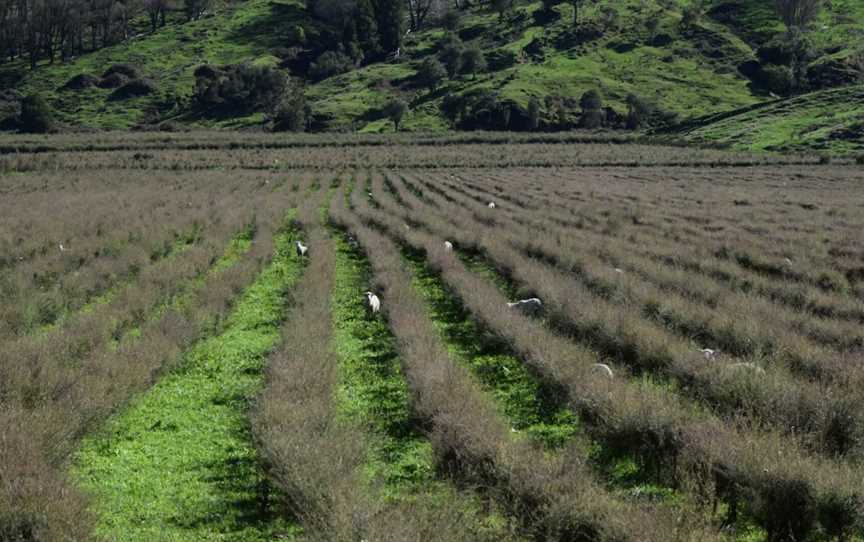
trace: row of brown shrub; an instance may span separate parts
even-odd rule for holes
[[[676,396],[647,382],[618,378],[599,384],[591,366],[601,360],[596,353],[581,347],[558,335],[542,324],[501,309],[507,300],[494,287],[478,277],[445,269],[442,275],[477,317],[510,342],[536,371],[567,390],[571,407],[585,419],[594,437],[610,446],[622,448],[654,464],[669,485],[682,486],[686,480],[699,479],[706,498],[727,500],[733,512],[739,507],[763,525],[774,539],[803,536],[816,531],[832,536],[859,528],[862,516],[860,486],[850,481],[857,478],[855,468],[808,456],[793,437],[723,422]],[[443,243],[440,237],[426,235],[426,246],[434,247]],[[615,372],[623,376],[627,373],[610,360],[603,361],[616,367]],[[388,214],[379,212],[375,216],[383,219]],[[421,236],[414,228],[412,236]]]
[[[273,250],[273,231],[282,221],[285,207],[282,200],[270,194],[258,200],[258,233],[251,249],[236,266],[208,275],[201,286],[188,291],[180,303],[171,303],[155,313],[147,309],[153,302],[143,304],[141,317],[129,316],[119,309],[73,325],[64,325],[55,332],[13,349],[3,348],[0,368],[4,373],[0,408],[0,515],[0,540],[82,540],[90,538],[94,519],[87,513],[88,501],[66,477],[65,466],[80,437],[90,431],[136,393],[142,391],[182,359],[182,354],[195,340],[217,329],[236,295],[253,279]],[[138,288],[147,288],[131,295],[157,301],[182,290],[183,281],[195,278],[215,260],[231,234],[228,229],[224,238],[193,258],[194,249],[161,270],[152,282],[139,281]],[[103,319],[132,318],[140,323],[140,333],[120,335],[115,342],[104,338],[104,331],[112,326]],[[83,346],[87,353],[78,355],[75,350]],[[236,218],[248,217],[242,209]]]
[[[542,539],[563,540],[585,537],[595,540],[665,540],[673,533],[683,539],[710,539],[715,536],[698,515],[689,516],[678,509],[680,524],[674,525],[673,512],[662,504],[637,506],[617,499],[596,480],[588,461],[587,442],[574,438],[562,452],[551,456],[522,439],[515,439],[489,399],[480,392],[476,383],[442,345],[421,301],[411,289],[409,276],[394,244],[381,234],[350,217],[346,219],[368,249],[374,266],[387,276],[386,299],[389,317],[404,357],[405,369],[419,413],[432,421],[431,436],[440,470],[454,479],[484,487],[518,519],[529,534]],[[446,277],[453,273],[467,273],[441,243],[419,245],[419,233],[404,230],[395,216],[370,209],[368,200],[356,190],[352,199],[358,217],[372,226],[385,229],[400,243],[424,250],[431,266]]]

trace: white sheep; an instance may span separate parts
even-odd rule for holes
[[[615,376],[612,370],[608,365],[600,363],[595,363],[597,364],[592,365],[592,371],[603,375],[611,379]]]
[[[372,313],[375,314],[380,312],[381,302],[377,295],[370,291],[367,291],[365,294],[367,298],[367,304]]]
[[[300,241],[296,241],[296,252],[298,257],[305,257],[307,254],[308,250],[308,246],[303,245]]]
[[[620,268],[614,268],[614,271],[619,274],[624,274],[624,270]]]
[[[709,348],[703,348],[699,350],[702,353],[706,360],[711,361],[716,360],[719,355],[719,351],[714,350]]]
[[[509,308],[516,308],[520,310],[525,314],[530,315],[537,315],[542,309],[542,301],[538,298],[531,298],[507,303]]]
[[[60,252],[64,252],[65,250],[64,246],[61,242],[59,245],[59,248]]]
[[[445,241],[444,243],[444,247],[446,252],[452,252],[453,250],[453,243],[449,241]]]
[[[496,205],[494,201],[493,202],[489,202],[487,206],[491,209],[495,209],[496,207]]]

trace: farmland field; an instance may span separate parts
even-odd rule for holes
[[[416,137],[291,136],[203,133],[2,137],[0,146],[0,540],[243,541],[274,540],[457,540],[746,541],[864,540],[864,173],[859,165],[804,155],[775,155],[663,146],[599,135],[473,135]],[[543,307],[529,313],[506,303],[537,297]],[[367,290],[379,296],[381,313],[366,307]]]

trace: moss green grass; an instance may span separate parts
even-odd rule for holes
[[[103,431],[85,440],[74,461],[73,475],[93,497],[93,508],[98,517],[97,534],[108,539],[130,541],[179,540],[215,540],[250,541],[288,538],[297,533],[297,527],[276,513],[275,503],[278,498],[267,481],[251,438],[246,410],[263,381],[262,369],[268,354],[280,341],[279,326],[286,310],[286,295],[302,274],[303,263],[295,257],[292,245],[296,232],[286,218],[286,227],[276,235],[274,257],[251,286],[245,291],[219,334],[198,343],[187,352],[180,367],[167,375],[149,391],[132,401],[125,411],[109,421]],[[227,263],[232,252],[221,260]]]

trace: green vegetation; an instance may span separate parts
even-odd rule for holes
[[[162,27],[143,17],[132,25],[142,31],[135,39],[114,44],[61,63],[42,64],[30,72],[24,58],[0,66],[0,78],[13,81],[22,93],[39,93],[57,112],[58,121],[67,125],[120,129],[168,122],[187,126],[232,128],[267,125],[279,130],[442,131],[454,128],[514,130],[563,129],[578,127],[656,128],[675,121],[705,125],[690,141],[727,144],[750,150],[814,149],[842,153],[854,152],[862,141],[859,102],[840,98],[864,71],[864,7],[854,0],[827,2],[801,37],[801,51],[788,60],[786,28],[770,3],[753,0],[717,0],[696,4],[683,0],[564,2],[491,3],[429,16],[408,35],[392,15],[405,8],[398,1],[374,8],[367,2],[357,3],[356,12],[345,15],[336,0],[303,3],[297,0],[250,0],[240,3],[217,3],[206,15],[184,22],[174,16]],[[244,62],[249,70],[267,68],[305,81],[305,89],[278,104],[251,106],[255,101],[220,101],[217,108],[197,109],[204,88],[196,85],[195,71],[203,65],[234,70]],[[743,135],[753,117],[735,115],[716,127],[709,124],[717,114],[749,108],[770,100],[772,93],[809,92],[771,106],[782,109],[761,129]],[[138,69],[124,87],[104,89],[98,78],[112,63],[124,63]],[[611,113],[579,110],[579,98],[589,91],[599,92]],[[632,113],[637,102],[663,114],[637,119]],[[388,105],[404,102],[407,106],[395,117]],[[75,80],[86,75],[94,81]]]
[[[74,476],[93,494],[99,535],[130,540],[170,539],[175,540],[268,540],[289,535],[297,529],[275,514],[274,496],[259,465],[257,454],[250,437],[246,409],[262,381],[262,364],[279,339],[279,324],[285,312],[285,295],[303,271],[300,261],[293,256],[294,229],[288,226],[277,235],[274,259],[242,296],[220,334],[200,342],[186,353],[180,368],[164,377],[151,390],[131,402],[127,410],[109,422],[104,430],[86,440],[75,460]],[[242,248],[240,241],[213,269],[225,270]]]
[[[338,409],[348,421],[369,427],[376,438],[370,447],[369,478],[385,481],[385,495],[395,497],[427,485],[434,480],[431,445],[414,425],[410,409],[407,386],[401,372],[395,342],[385,320],[367,313],[363,292],[370,289],[370,269],[361,252],[350,245],[340,233],[334,232],[337,253],[335,274],[336,284],[333,294],[333,324],[335,349],[339,360],[340,382],[337,394]]]

